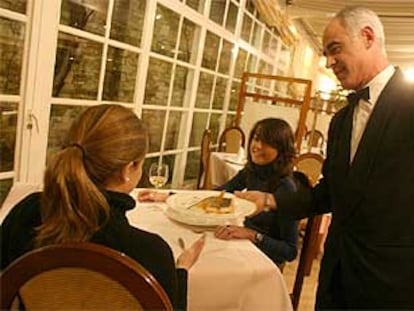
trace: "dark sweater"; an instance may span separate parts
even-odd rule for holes
[[[130,225],[126,216],[126,212],[135,207],[135,201],[127,194],[107,191],[106,195],[110,208],[110,217],[108,223],[100,230],[94,234],[90,241],[96,243],[104,245],[124,253],[138,262],[144,267],[157,279],[168,295],[175,309],[185,310],[186,306],[187,282],[187,271],[183,269],[176,269],[173,254],[168,244],[158,235],[141,230]],[[40,193],[35,193],[26,197],[13,208],[0,227],[1,259],[1,270],[5,269],[9,264],[20,256],[34,248],[35,228],[41,224],[40,205]]]
[[[297,254],[298,232],[298,225],[297,221],[283,217],[277,211],[263,212],[255,216],[246,218],[243,224],[247,227],[264,234],[264,238],[261,242],[256,244],[259,249],[263,252],[278,265],[282,264],[286,261],[291,261],[296,258]],[[229,192],[246,189],[263,191],[266,189],[268,181],[273,177],[274,173],[270,165],[263,166],[253,165],[255,175],[249,179],[247,177],[247,171],[245,167],[229,181],[217,189],[221,190],[225,190]],[[281,179],[274,193],[276,197],[282,193],[290,193],[296,191],[296,186],[292,177],[288,176]]]

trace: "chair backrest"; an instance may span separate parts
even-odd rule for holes
[[[1,310],[9,310],[13,305],[22,304],[28,310],[119,310],[173,310],[172,305],[166,293],[159,283],[148,271],[135,261],[122,253],[104,246],[86,242],[81,243],[53,245],[40,248],[27,253],[15,261],[0,274],[1,286]]]
[[[293,309],[297,310],[299,303],[304,277],[310,275],[313,260],[315,259],[319,248],[318,242],[319,240],[319,229],[322,219],[321,214],[307,219],[304,237],[303,238],[301,250],[292,294],[291,294]],[[295,160],[294,165],[295,170],[304,173],[308,178],[312,186],[316,185],[321,175],[324,158],[320,154],[308,153],[300,154]]]
[[[315,246],[317,241],[319,228],[322,215],[310,217],[307,220],[304,237],[303,238],[300,254],[298,266],[296,272],[294,284],[293,289],[291,295],[293,310],[297,310],[299,303],[304,280],[305,276],[309,276],[312,263],[314,256]]]
[[[305,139],[307,139],[309,143],[310,147],[315,147],[322,148],[325,140],[324,136],[322,132],[316,129],[308,131],[305,135]]]
[[[303,153],[298,156],[294,161],[294,166],[295,170],[302,172],[308,177],[313,187],[317,183],[321,175],[324,158],[320,154],[312,153]]]
[[[223,152],[236,153],[238,152],[240,147],[244,147],[245,145],[245,135],[243,131],[240,127],[236,126],[232,126],[225,129],[224,130],[220,136],[219,139],[218,151]]]
[[[211,189],[210,169],[209,167],[210,163],[211,143],[211,129],[205,129],[202,136],[201,145],[200,161],[198,178],[197,183],[197,189]]]

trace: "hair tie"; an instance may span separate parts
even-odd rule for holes
[[[81,145],[77,143],[73,143],[73,144],[68,145],[68,147],[73,147],[77,148],[81,151],[82,155],[83,159],[84,158],[86,157],[86,153],[84,147]]]

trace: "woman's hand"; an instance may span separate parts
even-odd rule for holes
[[[227,226],[218,226],[215,232],[215,237],[221,239],[225,240],[238,239],[247,239],[253,242],[255,241],[255,239],[256,231],[253,230],[245,227],[227,225]]]
[[[139,202],[165,202],[167,199],[169,195],[168,193],[159,192],[152,190],[148,190],[143,190],[138,193],[137,198]]]
[[[182,268],[188,270],[192,267],[197,260],[205,244],[205,234],[203,234],[200,238],[193,243],[188,249],[184,250],[178,258],[177,261],[177,268]]]

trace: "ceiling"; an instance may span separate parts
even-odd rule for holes
[[[290,19],[296,23],[301,23],[304,27],[317,46],[321,49],[323,30],[328,20],[337,12],[346,5],[360,5],[370,8],[376,12],[383,22],[386,39],[386,49],[391,63],[405,69],[410,68],[414,68],[414,0],[349,0],[345,1],[333,0],[286,0],[286,11]]]

